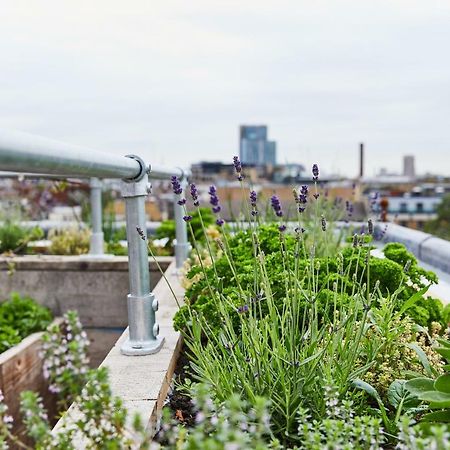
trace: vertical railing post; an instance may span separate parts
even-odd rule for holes
[[[140,161],[144,171],[138,180],[122,180],[122,195],[125,199],[126,209],[126,224],[128,247],[129,273],[129,280],[130,292],[127,298],[127,303],[129,327],[129,338],[122,344],[121,352],[126,355],[144,355],[158,352],[163,344],[164,338],[158,338],[159,326],[156,321],[155,314],[158,308],[158,302],[150,288],[150,279],[149,262],[146,235],[146,222],[145,199],[149,192],[150,188],[144,162],[137,157],[129,156]]]
[[[188,240],[187,229],[187,225],[183,218],[185,214],[184,206],[177,203],[181,199],[180,195],[174,194],[174,217],[176,229],[176,243],[174,244],[174,248],[176,264],[176,269],[178,270],[182,268],[189,254],[191,247]],[[180,181],[180,183],[184,192],[187,185],[185,177]]]
[[[102,182],[97,178],[90,178],[90,194],[91,214],[92,232],[90,240],[89,256],[104,256],[104,237],[102,229]]]

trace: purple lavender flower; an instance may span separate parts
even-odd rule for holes
[[[319,198],[320,194],[319,193],[315,193],[314,195],[313,193],[313,197],[317,200]]]
[[[241,161],[240,161],[238,156],[234,156],[233,159],[233,164],[236,172],[238,176],[238,180],[241,181],[243,180],[242,169]]]
[[[194,206],[198,207],[199,206],[199,202],[198,197],[199,197],[199,193],[195,184],[191,182],[190,187],[190,194],[193,201]]]
[[[211,185],[209,189],[208,193],[210,196],[210,203],[212,206],[212,211],[217,214],[221,211],[221,208],[217,194],[217,190],[215,186]]]
[[[319,176],[319,169],[317,164],[313,164],[312,168],[313,180],[313,181],[317,181]]]
[[[173,192],[177,195],[179,195],[183,193],[178,177],[174,176],[171,177],[171,181]]]
[[[274,194],[271,198],[271,205],[277,217],[282,217],[283,215],[283,214],[280,201],[278,197],[275,195]]]
[[[301,213],[305,211],[305,206],[307,202],[308,188],[308,186],[307,185],[303,185],[301,188],[300,193],[298,196],[298,201],[297,203],[299,204],[298,211]]]
[[[281,233],[285,232],[287,228],[285,224],[283,224],[278,227],[278,228]]]
[[[225,221],[223,219],[219,218],[216,220],[216,224],[220,227],[224,225]]]
[[[252,207],[251,215],[255,216],[258,214],[257,207],[257,194],[254,190],[250,192],[250,203]]]
[[[190,215],[185,215],[183,218],[184,221],[187,222],[191,221],[192,220],[192,216]]]
[[[240,306],[236,308],[236,310],[239,314],[243,314],[249,311],[249,309],[248,305],[245,304],[245,305]]]
[[[183,198],[181,199],[176,203],[181,206],[182,206],[186,204],[186,200],[187,199]]]

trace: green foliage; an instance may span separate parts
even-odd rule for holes
[[[450,303],[447,303],[444,308],[443,311],[443,321],[447,327],[450,322]]]
[[[407,390],[428,405],[433,412],[428,413],[423,416],[422,420],[428,422],[441,422],[450,423],[450,342],[445,339],[438,339],[439,346],[435,350],[445,359],[447,363],[444,367],[445,373],[433,378],[418,377],[411,380],[406,383]]]
[[[189,430],[179,424],[179,422],[170,418],[166,410],[163,419],[163,428],[159,438],[162,443],[162,448],[170,450],[191,450],[195,449],[212,450],[245,449],[265,450],[282,448],[277,441],[271,439],[268,408],[268,401],[263,398],[256,398],[254,403],[250,404],[242,400],[236,393],[218,407],[214,404],[210,397],[211,387],[206,385],[195,385],[192,390],[195,403],[196,425]]]
[[[19,342],[28,335],[35,332],[42,331],[48,326],[52,319],[52,313],[46,308],[37,304],[35,301],[28,297],[22,297],[16,293],[12,293],[10,299],[0,304],[0,353],[6,350]]]
[[[53,324],[42,337],[43,369],[43,375],[47,379],[50,391],[58,394],[60,400],[59,403],[64,409],[68,408],[76,396],[80,394],[82,387],[87,383],[87,366],[89,361],[87,353],[89,344],[86,333],[83,329],[77,313],[74,311],[69,311],[64,314],[63,320],[61,324]]]
[[[405,269],[406,275],[408,281],[405,285],[405,294],[412,295],[413,291],[424,287],[428,284],[437,283],[438,279],[435,274],[420,267],[414,255],[406,249],[404,245],[397,243],[389,243],[384,247],[383,251],[386,258],[396,263],[401,267]],[[422,326],[428,326],[433,322],[437,322],[446,327],[444,316],[443,304],[440,300],[431,298],[423,298],[418,301],[414,307],[409,310],[408,315],[417,323]],[[388,276],[387,271],[383,275]]]
[[[50,252],[51,254],[60,255],[79,255],[88,253],[90,242],[90,230],[72,228],[74,229],[51,230],[48,236],[51,241]]]
[[[342,449],[346,448],[360,450],[369,450],[381,448],[383,444],[386,440],[380,419],[369,415],[362,415],[356,414],[352,401],[347,400],[341,401],[337,391],[331,386],[326,386],[325,392],[326,402],[328,406],[323,417],[319,419],[313,419],[307,410],[303,408],[299,408],[297,415],[298,419],[298,434],[297,439],[299,440],[298,449],[303,450]]]
[[[398,308],[414,294],[426,286],[424,279],[430,283],[438,281],[434,274],[419,267],[413,255],[401,244],[388,244],[385,248],[389,258],[368,258],[368,247],[347,247],[342,250],[342,262],[336,253],[333,257],[316,257],[313,264],[316,268],[318,307],[320,315],[329,315],[332,295],[331,289],[334,281],[342,281],[343,290],[336,300],[339,304],[348,301],[348,296],[355,292],[357,285],[368,281],[371,291],[377,284],[383,295],[393,294],[401,285],[403,289],[397,294]],[[228,300],[229,311],[237,325],[235,309],[242,300],[235,287],[238,282],[246,298],[250,299],[255,296],[254,292],[255,276],[254,238],[250,230],[241,230],[227,238],[227,250],[230,256],[224,255],[215,259],[214,265],[203,269],[195,265],[187,275],[188,280],[197,275],[201,278],[194,282],[186,291],[187,305],[181,308],[175,316],[174,323],[177,330],[183,330],[189,321],[187,311],[190,307],[208,320],[211,331],[220,330],[221,322],[217,307],[210,293],[210,283],[217,283],[222,293]],[[288,234],[284,234],[281,241],[277,225],[271,225],[259,225],[257,237],[259,251],[265,255],[267,264],[270,269],[267,273],[271,291],[276,299],[277,307],[281,307],[289,293],[286,289],[286,280],[294,275],[303,286],[307,285],[311,271],[310,256],[306,250],[306,244],[300,244],[299,238]],[[422,326],[428,326],[433,322],[438,322],[444,325],[443,306],[439,300],[422,298],[405,312]],[[409,271],[405,273],[404,266],[409,259],[412,263]],[[229,259],[234,260],[235,272],[230,270]],[[268,311],[264,303],[259,310],[263,315]],[[368,259],[370,277],[367,281],[366,260]],[[291,275],[297,264],[297,274]]]
[[[0,227],[0,253],[9,252],[19,253],[25,251],[29,242],[41,239],[44,235],[42,229],[38,226],[31,228],[26,228],[7,220]]]

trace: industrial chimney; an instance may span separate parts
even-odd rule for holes
[[[360,169],[359,176],[361,179],[364,175],[364,143],[360,143]]]

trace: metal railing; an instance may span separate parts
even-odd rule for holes
[[[125,200],[129,269],[129,293],[127,299],[129,330],[129,337],[121,347],[122,353],[128,355],[144,355],[158,352],[163,344],[164,338],[158,336],[159,328],[155,314],[158,309],[158,302],[150,288],[150,275],[147,243],[137,231],[146,232],[145,198],[151,191],[150,180],[163,180],[175,175],[185,184],[187,176],[180,168],[171,169],[149,165],[137,155],[117,156],[87,148],[71,145],[41,137],[27,134],[0,130],[0,170],[69,177],[91,178],[92,235],[90,251],[91,255],[103,255],[103,237],[101,215],[101,178],[114,178],[121,179],[121,193]],[[177,269],[182,266],[189,252],[186,225],[183,219],[183,207],[178,204],[174,195],[174,213],[176,224],[176,233],[175,256]]]

